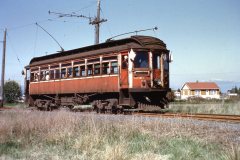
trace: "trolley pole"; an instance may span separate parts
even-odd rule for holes
[[[6,39],[7,29],[5,29],[4,33],[3,44],[3,48],[2,63],[2,67],[1,82],[1,95],[2,101],[1,99],[0,107],[3,107],[4,97],[4,88],[3,90],[4,86],[5,71],[5,61],[6,47]]]

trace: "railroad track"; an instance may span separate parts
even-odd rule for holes
[[[15,109],[17,108],[11,107],[0,107],[0,111],[9,110]]]
[[[210,121],[216,121],[227,122],[236,123],[240,123],[240,116],[238,115],[229,115],[211,114],[195,114],[177,113],[166,113],[162,114],[154,113],[133,113],[133,115],[140,116],[153,117],[157,117],[174,118],[189,118],[201,120]]]
[[[132,115],[140,116],[151,117],[157,117],[174,118],[189,118],[201,120],[210,121],[216,121],[227,122],[236,123],[240,123],[240,116],[238,115],[229,115],[211,114],[195,114],[177,113],[149,113],[133,112]],[[0,108],[0,111],[9,110],[13,110],[17,108],[9,107],[2,107],[4,108]]]

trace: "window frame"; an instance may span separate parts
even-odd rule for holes
[[[135,51],[135,53],[136,55],[133,61],[134,67],[135,68],[144,69],[148,69],[150,66],[149,59],[150,61],[149,52],[149,51],[142,50],[139,50]],[[147,66],[141,67],[141,66],[144,61],[140,62],[136,62],[142,59],[140,58],[142,57],[138,57],[142,54],[140,53],[143,53],[147,56],[143,58],[147,58],[146,62],[145,60]]]

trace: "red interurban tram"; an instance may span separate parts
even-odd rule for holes
[[[40,109],[49,110],[61,107],[66,107],[73,108],[77,106],[85,106],[90,105],[98,112],[103,112],[107,111],[115,113],[130,110],[142,110],[149,111],[163,108],[167,106],[167,100],[166,96],[168,91],[170,91],[169,84],[169,65],[171,58],[164,42],[157,38],[148,36],[134,36],[124,39],[107,41],[107,42],[99,44],[53,54],[40,57],[36,57],[31,60],[29,65],[25,67],[25,92],[29,106],[34,106]]]

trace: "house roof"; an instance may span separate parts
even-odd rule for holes
[[[200,89],[198,90],[203,89],[220,89],[216,83],[212,82],[188,82],[183,86],[187,85],[189,88],[190,89],[195,89],[193,90]]]

